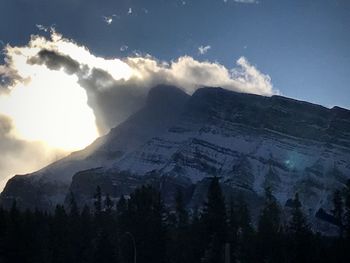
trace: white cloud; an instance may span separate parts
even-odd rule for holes
[[[127,14],[130,15],[134,12],[133,11],[131,7],[129,7]]]
[[[243,86],[248,90],[255,90],[255,94],[263,94],[267,95],[275,94],[279,94],[279,91],[273,89],[270,76],[262,73],[254,66],[250,64],[248,60],[244,57],[240,57],[236,63],[238,67],[234,68],[231,72],[232,74],[232,78]],[[267,94],[266,91],[270,91]]]
[[[218,63],[212,62],[200,62],[189,56],[184,56],[170,62],[160,61],[149,55],[143,56],[139,54],[121,59],[115,58],[107,59],[93,55],[87,48],[76,43],[72,40],[65,38],[53,30],[50,39],[40,36],[33,36],[27,46],[19,47],[6,46],[5,50],[7,57],[7,64],[0,67],[0,73],[9,76],[13,81],[10,89],[14,89],[18,85],[25,82],[35,82],[38,77],[38,72],[48,67],[51,70],[59,70],[61,74],[69,74],[74,75],[78,78],[64,78],[68,81],[72,81],[72,86],[78,84],[86,90],[89,106],[93,109],[99,129],[103,133],[123,120],[141,106],[137,103],[127,101],[129,99],[141,102],[151,87],[160,84],[166,84],[178,86],[191,95],[196,89],[205,86],[219,86],[230,90],[265,95],[271,95],[275,93],[270,77],[262,73],[245,58],[238,59],[236,67],[230,70]],[[211,46],[201,47],[202,53],[207,52]],[[48,87],[52,84],[52,79],[46,79]],[[122,99],[123,95],[129,98]]]
[[[113,22],[113,18],[112,17],[108,17],[104,16],[103,17],[104,22],[105,22],[109,25]]]
[[[211,48],[211,46],[209,45],[205,45],[207,46],[199,46],[198,49],[199,54],[202,55],[206,54]]]
[[[262,73],[253,66],[243,57],[237,60],[236,67],[231,70],[218,63],[206,62],[200,62],[188,56],[183,56],[169,63],[165,62],[161,62],[151,57],[144,57],[128,58],[124,61],[134,70],[134,76],[127,81],[132,82],[135,78],[140,80],[139,84],[145,87],[160,84],[166,84],[175,85],[184,89],[187,93],[191,94],[197,89],[206,86],[222,87],[230,90],[265,95],[271,95],[275,93],[269,76]]]
[[[269,96],[278,92],[274,89],[269,76],[261,72],[244,57],[238,59],[234,68],[230,69],[216,62],[201,62],[189,56],[183,56],[169,62],[156,60],[153,56],[139,54],[121,59],[98,57],[91,53],[88,48],[82,46],[71,40],[64,37],[52,29],[50,39],[33,34],[29,43],[24,46],[5,46],[4,51],[5,57],[5,64],[0,66],[0,75],[10,80],[5,82],[7,92],[0,93],[0,114],[8,116],[13,123],[11,131],[12,140],[28,143],[23,151],[23,160],[32,154],[40,161],[35,166],[29,164],[26,171],[24,163],[13,162],[3,170],[13,173],[30,171],[35,168],[47,164],[52,160],[44,156],[51,156],[55,149],[46,145],[52,143],[64,144],[70,142],[65,148],[72,146],[82,147],[97,137],[96,125],[101,135],[124,120],[143,105],[148,92],[151,88],[159,84],[167,84],[176,86],[191,94],[203,86],[212,86],[221,87],[234,91],[265,95]],[[21,156],[22,148],[9,148],[6,155]],[[37,148],[32,140],[44,141]],[[24,169],[17,169],[18,163]],[[5,175],[0,174],[0,179]],[[36,149],[46,149],[38,151]]]

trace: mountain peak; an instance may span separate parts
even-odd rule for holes
[[[187,94],[181,89],[177,87],[169,85],[158,85],[151,89],[148,94],[146,105],[152,105],[165,106],[169,107],[169,103],[171,106],[175,106],[175,104],[182,104],[186,99],[191,97]]]
[[[146,105],[98,141],[91,150],[76,154],[55,163],[39,172],[10,180],[0,198],[3,205],[10,206],[12,198],[28,200],[28,193],[37,199],[22,204],[26,207],[33,208],[41,201],[43,207],[53,208],[56,203],[63,202],[66,194],[72,192],[80,203],[89,202],[97,185],[116,198],[123,194],[128,194],[139,185],[153,183],[161,186],[168,198],[172,195],[172,191],[180,186],[188,190],[190,197],[189,207],[194,207],[200,203],[206,178],[215,175],[222,177],[227,194],[244,194],[253,206],[257,207],[266,186],[272,187],[280,204],[283,204],[297,192],[311,216],[320,208],[329,209],[331,191],[342,186],[350,173],[350,122],[349,111],[337,107],[330,109],[314,104],[278,96],[267,97],[251,94],[234,92],[216,87],[206,87],[199,89],[190,97],[183,90],[173,86],[159,85],[150,90]],[[339,172],[332,172],[335,164]]]

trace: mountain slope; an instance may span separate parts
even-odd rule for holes
[[[56,203],[63,203],[67,192],[74,174],[80,171],[98,167],[105,166],[117,160],[138,147],[159,133],[161,133],[174,123],[176,122],[182,108],[189,96],[182,91],[176,88],[168,86],[159,86],[152,89],[149,94],[144,108],[132,116],[126,121],[110,131],[107,135],[99,138],[84,150],[75,152],[64,158],[34,173],[27,175],[17,175],[10,179],[1,195],[1,203],[6,207],[10,206],[15,198],[23,208],[28,208],[32,209],[36,207],[44,209],[50,209],[54,207]]]
[[[188,206],[198,206],[203,201],[208,176],[220,176],[227,197],[243,194],[255,208],[259,207],[265,187],[271,187],[279,202],[283,207],[297,191],[313,223],[318,220],[315,216],[321,207],[326,211],[330,209],[332,190],[342,188],[350,175],[350,111],[336,107],[331,109],[305,102],[298,101],[278,96],[268,97],[237,93],[218,88],[201,88],[190,97],[170,87],[160,87],[152,91],[145,108],[79,154],[79,159],[61,161],[46,169],[44,179],[57,178],[57,171],[69,170],[63,166],[67,161],[74,169],[70,170],[65,186],[65,191],[54,189],[63,195],[67,193],[70,177],[76,172],[69,188],[81,203],[89,203],[96,185],[100,185],[104,191],[117,198],[121,194],[128,194],[137,186],[146,183],[152,183],[159,187],[168,201],[177,187],[181,187],[188,192]],[[21,197],[11,186],[10,180],[2,195],[2,200],[11,200],[11,196]],[[50,202],[56,203],[53,196],[46,195]],[[40,172],[25,178],[37,178]],[[168,92],[175,92],[179,97],[172,95]],[[54,171],[50,173],[52,167],[56,167]],[[328,229],[318,229],[324,232]],[[164,98],[171,98],[167,102]],[[84,170],[98,167],[102,168]],[[39,185],[32,183],[28,185]],[[322,224],[317,225],[322,228]]]

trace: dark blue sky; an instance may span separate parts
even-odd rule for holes
[[[94,54],[109,57],[126,56],[134,50],[150,54],[162,60],[171,60],[183,55],[190,55],[200,60],[218,61],[229,68],[233,67],[235,62],[240,56],[244,56],[262,72],[271,76],[274,87],[278,89],[286,96],[318,103],[327,106],[339,105],[350,109],[350,0],[260,0],[256,3],[239,3],[234,0],[184,0],[141,0],[135,1],[123,0],[0,0],[0,39],[4,42],[12,45],[27,44],[31,33],[39,33],[36,24],[49,26],[54,24],[57,30],[65,36],[88,47]],[[207,54],[199,56],[197,49],[201,46],[211,45]],[[113,21],[110,25],[103,21],[103,16],[110,16],[114,14]],[[129,47],[127,51],[119,51],[124,44]],[[128,8],[132,8],[132,14],[128,15]]]

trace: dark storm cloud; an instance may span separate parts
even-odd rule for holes
[[[142,107],[144,101],[146,96],[146,90],[140,89],[138,87],[129,85],[122,80],[117,81],[106,71],[100,69],[92,68],[90,75],[79,74],[79,84],[86,89],[88,97],[88,104],[94,111],[96,118],[96,123],[99,130],[102,134],[106,132],[111,128],[123,121],[133,113]]]
[[[61,54],[56,53],[55,51],[51,51],[46,49],[42,49],[44,50],[39,51],[37,55],[28,59],[26,63],[32,64],[36,64],[41,65],[45,64],[48,68],[54,70],[58,70],[62,68],[69,74],[73,74],[78,72],[79,70],[79,63],[68,56]]]
[[[146,96],[147,91],[131,85],[122,80],[115,80],[107,71],[97,68],[90,68],[86,65],[82,64],[68,56],[55,51],[43,49],[35,56],[28,59],[27,62],[30,64],[44,65],[52,70],[58,70],[63,69],[69,74],[75,74],[78,78],[78,83],[86,90],[88,97],[88,104],[93,110],[96,117],[96,123],[100,133],[104,134],[111,128],[123,121],[142,106]]]

